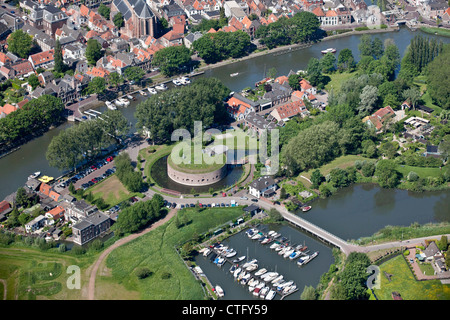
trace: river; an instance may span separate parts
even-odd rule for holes
[[[320,51],[331,46],[339,50],[348,48],[352,50],[356,60],[359,60],[358,47],[360,35],[352,35],[337,39],[324,41],[307,48],[289,53],[275,56],[268,54],[239,62],[208,70],[201,76],[210,77],[216,77],[233,91],[238,91],[255,83],[264,77],[264,72],[273,67],[277,69],[277,75],[283,75],[288,74],[290,70],[306,69],[309,59],[313,57],[321,58]],[[33,172],[40,170],[43,174],[56,177],[62,174],[63,172],[48,165],[45,154],[52,137],[69,126],[73,123],[66,123],[23,145],[18,151],[0,159],[0,200],[24,184],[28,175]],[[382,33],[371,35],[384,40],[390,37],[394,40],[402,55],[414,36],[418,34],[428,35],[419,31],[413,32],[403,26],[399,31]],[[134,111],[138,102],[145,98],[138,96],[138,101],[132,103],[128,108],[122,109],[125,115],[133,125],[135,124]],[[448,43],[450,42],[450,38],[431,36]],[[232,78],[228,75],[235,72],[239,72],[238,76]]]

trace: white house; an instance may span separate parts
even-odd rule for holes
[[[278,187],[273,178],[272,177],[267,175],[268,176],[263,176],[253,181],[249,186],[249,194],[252,195],[257,198],[260,198],[261,196],[266,197],[271,195],[276,191]]]
[[[33,232],[41,228],[47,224],[47,217],[43,216],[45,215],[40,215],[25,225],[26,232]]]

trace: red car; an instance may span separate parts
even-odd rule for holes
[[[107,162],[111,162],[113,159],[113,157],[111,156],[107,157],[106,160]]]
[[[93,165],[92,164],[91,169],[96,170],[98,169]]]

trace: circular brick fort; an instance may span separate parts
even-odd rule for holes
[[[167,161],[167,173],[169,178],[174,181],[181,184],[191,186],[197,186],[208,185],[213,184],[225,178],[228,172],[226,162],[220,168],[213,171],[207,172],[200,172],[196,173],[195,170],[189,172],[178,170],[171,166],[170,161]]]

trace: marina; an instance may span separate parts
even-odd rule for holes
[[[314,258],[307,259],[312,256],[318,257],[319,249],[322,253],[321,259],[331,259],[331,249],[306,237],[299,231],[290,226],[259,226],[250,228],[222,241],[201,249],[195,260],[211,283],[219,283],[226,293],[221,299],[254,299],[271,300],[298,299],[299,290],[309,281],[315,279],[310,275],[318,270],[316,264],[313,268],[308,265]],[[292,247],[297,255],[297,260],[292,254],[285,257],[277,253],[282,251],[275,251],[278,246]],[[306,241],[311,242],[314,252],[304,244],[294,245],[294,243],[305,243]],[[308,260],[301,265],[296,262]],[[227,257],[229,253],[233,253],[233,257]],[[264,239],[273,239],[263,243]],[[306,249],[300,251],[301,247]]]

